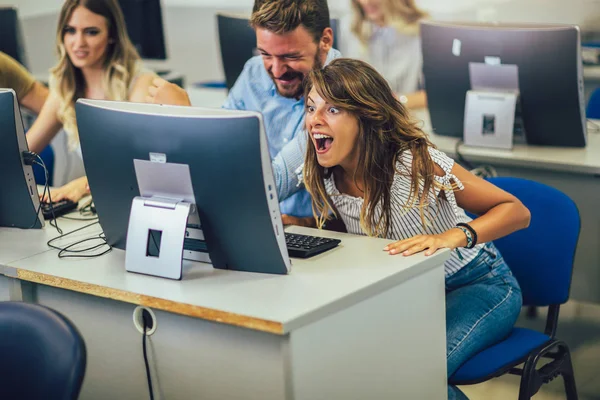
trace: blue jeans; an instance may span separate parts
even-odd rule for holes
[[[446,319],[447,341],[447,363],[448,377],[452,376],[457,369],[474,355],[507,337],[518,317],[522,304],[522,296],[518,283],[500,253],[492,243],[487,243],[474,260],[460,270],[446,279]],[[448,400],[468,399],[456,386],[448,386]]]

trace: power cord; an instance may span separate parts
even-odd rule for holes
[[[56,228],[57,232],[62,235],[63,234],[62,230],[58,227],[54,213],[54,209],[52,205],[51,195],[49,185],[49,175],[48,170],[43,160],[37,153],[29,151],[23,151],[22,154],[24,164],[29,165],[37,164],[43,168],[45,176],[45,183],[42,198],[45,198],[46,194],[48,195],[48,198],[52,215],[52,219],[50,225]],[[36,211],[34,221],[29,228],[30,229],[34,228],[38,222],[42,204],[41,200]],[[53,219],[54,225],[52,222]]]
[[[143,331],[142,347],[145,366],[146,373],[149,392],[150,400],[154,400],[154,396],[152,382],[147,352],[146,342],[147,338],[147,329],[152,329],[153,324],[151,315],[146,309],[142,309]]]
[[[469,162],[464,158],[460,151],[460,146],[464,143],[463,140],[458,140],[455,146],[455,153],[457,157],[459,162],[467,168],[465,169],[472,170],[476,168]]]
[[[470,172],[477,176],[481,178],[497,177],[497,171],[493,167],[488,165],[484,165],[476,167],[464,158],[464,157],[460,152],[460,145],[464,143],[460,139],[456,144],[455,149],[455,153],[458,160],[460,164],[464,165]]]
[[[64,247],[53,244],[54,242],[64,238],[72,234],[83,230],[94,225],[99,224],[98,220],[86,225],[52,239],[47,242],[48,246],[59,251],[58,256],[60,258],[93,258],[101,256],[110,252],[113,248],[106,241],[106,239],[103,233],[71,243]],[[74,247],[86,242],[99,239],[100,243],[90,247],[73,249]],[[108,247],[105,250],[99,253],[89,254],[80,254],[83,253],[90,252],[104,246]]]
[[[589,119],[587,119],[588,128],[587,126],[588,133],[592,133],[596,134],[600,133],[600,125],[596,123],[596,122]],[[590,127],[594,129],[592,129],[590,131]]]

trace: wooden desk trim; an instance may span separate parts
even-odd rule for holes
[[[155,309],[216,322],[279,335],[284,335],[283,325],[277,322],[255,318],[208,308],[158,298],[106,287],[40,273],[14,268],[16,274],[12,275],[20,280],[95,296],[147,307]],[[5,274],[9,277],[13,274]]]

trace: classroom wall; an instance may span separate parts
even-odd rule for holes
[[[151,66],[172,68],[184,74],[189,82],[204,80],[219,80],[223,78],[216,32],[215,13],[221,10],[234,13],[250,14],[253,0],[163,0],[165,26],[169,56],[168,63],[150,63]],[[579,24],[583,30],[592,30],[600,31],[600,0],[418,0],[419,5],[431,13],[432,18],[453,21],[478,21],[560,23]],[[63,0],[13,0],[8,3],[17,6],[21,17],[30,67],[36,75],[45,75],[54,62],[54,34],[58,11]],[[348,13],[350,0],[328,0],[333,16],[342,17]]]

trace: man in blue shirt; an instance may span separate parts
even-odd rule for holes
[[[256,32],[259,55],[248,61],[224,104],[223,108],[257,111],[262,113],[278,192],[284,224],[307,224],[312,214],[310,196],[304,189],[298,189],[298,168],[303,164],[307,138],[304,132],[304,105],[302,81],[305,75],[314,68],[320,68],[341,54],[333,48],[333,32],[330,26],[329,12],[326,0],[256,0],[250,22]],[[158,79],[149,91],[151,102],[167,104],[190,104],[187,94],[179,87]]]

